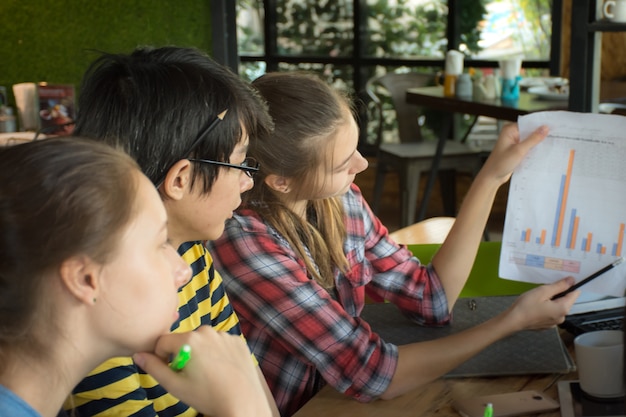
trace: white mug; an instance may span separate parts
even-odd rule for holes
[[[616,398],[624,395],[624,383],[623,379],[624,371],[623,363],[624,351],[624,335],[622,330],[599,330],[581,334],[574,339],[575,351],[580,387],[586,393],[594,397],[603,398]]]
[[[603,13],[606,19],[615,22],[626,22],[626,0],[606,0],[603,6]]]

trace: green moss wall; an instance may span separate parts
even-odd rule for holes
[[[78,91],[81,78],[88,65],[97,55],[92,50],[111,52],[128,52],[139,45],[161,46],[166,45],[193,46],[210,53],[211,37],[209,0],[98,0],[94,1],[82,0],[54,1],[45,0],[0,0],[0,85],[7,88],[10,104],[14,104],[11,88],[14,83],[45,81],[51,83],[73,83]]]

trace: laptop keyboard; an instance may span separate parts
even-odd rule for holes
[[[597,330],[624,330],[624,310],[623,306],[618,308],[610,309],[599,311],[590,312],[567,316],[565,322],[560,326],[563,328],[576,335],[590,331]]]
[[[615,317],[617,318],[612,318],[593,320],[586,321],[581,323],[581,326],[585,327],[589,327],[595,330],[619,330],[623,328],[624,317]]]

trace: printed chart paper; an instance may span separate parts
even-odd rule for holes
[[[505,220],[499,273],[502,278],[535,283],[550,283],[569,275],[575,277],[577,282],[626,254],[625,239],[626,211],[626,116],[558,111],[533,113],[519,118],[520,136],[525,138],[541,125],[547,125],[550,130],[548,137],[530,152],[513,174],[510,185]],[[626,262],[581,287],[582,292],[602,295],[623,296],[626,289]]]

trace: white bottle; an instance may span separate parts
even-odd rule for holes
[[[485,90],[484,98],[488,100],[495,99],[500,97],[499,85],[496,78],[493,74],[488,74],[485,78],[484,84]]]

